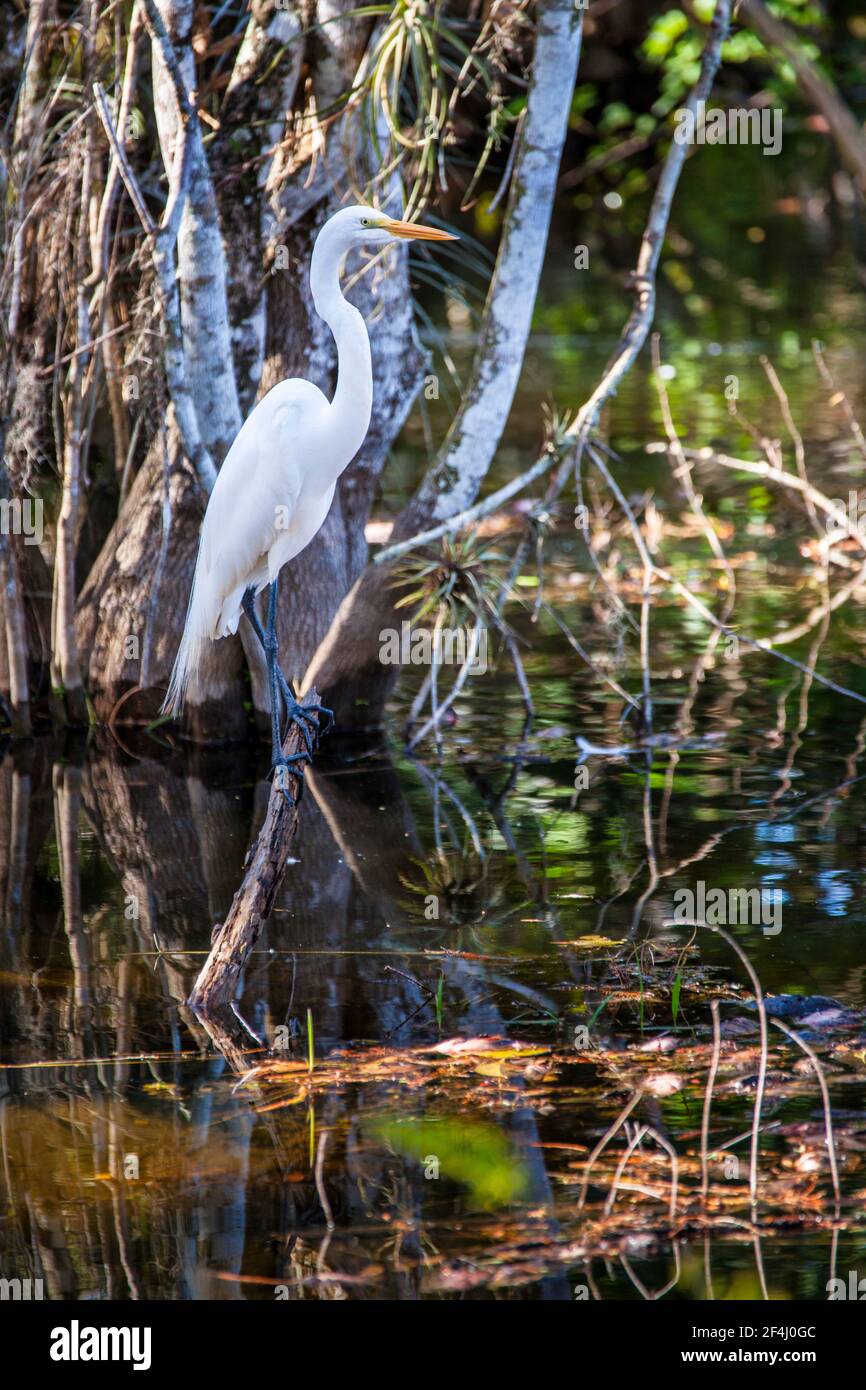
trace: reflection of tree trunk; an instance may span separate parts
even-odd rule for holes
[[[5,528],[0,531],[0,697],[8,696],[12,733],[27,736],[30,732],[29,655],[28,637],[21,582],[14,538],[6,533]],[[0,499],[6,499],[8,494],[6,467],[0,463]]]
[[[182,775],[154,759],[126,765],[119,757],[92,759],[88,766],[84,800],[105,852],[120,874],[125,892],[137,898],[130,910],[148,911],[157,925],[161,949],[180,952],[208,938],[214,920],[225,910],[241,867],[246,840],[247,815],[243,801],[235,797],[234,787],[243,784],[246,761],[240,756],[221,765],[231,789],[208,784],[206,768],[197,775]]]
[[[27,542],[23,536],[0,537],[0,696],[8,698],[14,715],[16,707],[24,712],[27,699],[32,703],[50,689],[49,670],[52,579],[38,546]],[[13,726],[13,732],[26,732],[23,721],[17,729]],[[14,583],[16,592],[10,598],[9,586]],[[0,479],[5,471],[0,461]],[[4,580],[4,557],[6,563]]]
[[[236,1281],[214,1278],[215,1273],[240,1273],[244,1252],[249,1176],[250,1143],[255,1121],[252,1109],[245,1104],[230,1103],[228,1114],[220,1113],[219,1142],[225,1156],[225,1171],[215,1175],[208,1159],[213,1109],[209,1099],[198,1096],[194,1111],[189,1150],[191,1178],[199,1198],[195,1211],[193,1233],[185,1238],[185,1263],[193,1297],[232,1301],[242,1297],[241,1285]],[[196,1174],[195,1153],[202,1154],[202,1173]],[[214,1078],[222,1073],[222,1059],[213,1068]]]
[[[76,355],[70,368],[69,399],[65,413],[65,438],[62,497],[55,548],[52,623],[52,685],[55,690],[61,690],[66,713],[71,723],[82,726],[87,724],[87,711],[75,627],[76,575],[75,559],[80,507],[83,429],[82,377],[86,366],[86,359]],[[89,342],[89,324],[83,285],[78,286],[78,339],[82,347]],[[89,187],[87,183],[82,194],[83,217],[87,215]]]
[[[73,1300],[78,1294],[78,1281],[74,1265],[68,1249],[66,1233],[60,1212],[56,1210],[47,1210],[43,1202],[26,1195],[25,1199],[30,1221],[31,1238],[39,1260],[39,1274],[44,1280],[48,1300]]]
[[[55,809],[55,832],[60,868],[60,879],[63,904],[63,920],[72,972],[73,987],[71,1012],[67,1021],[71,1047],[74,1056],[85,1057],[91,1054],[95,1019],[92,972],[93,968],[92,943],[84,925],[82,907],[80,861],[80,826],[82,769],[70,764],[55,764],[52,777]]]
[[[0,902],[2,909],[4,933],[9,947],[11,964],[15,952],[23,945],[22,936],[28,916],[30,877],[28,873],[28,852],[30,831],[31,771],[33,760],[32,747],[5,757],[0,767]]]
[[[389,931],[400,925],[408,926],[405,909],[396,895],[402,882],[417,876],[417,859],[423,855],[415,825],[395,770],[383,760],[376,769],[376,777],[339,777],[310,771],[309,786],[345,859],[364,894],[367,910],[364,915],[369,924],[371,906],[383,915]],[[483,966],[452,957],[441,963],[449,994],[463,997],[463,1032],[507,1035],[508,1029],[495,1002],[478,990],[479,979],[484,980]],[[536,1114],[529,1108],[515,1108],[502,1124],[512,1139],[529,1176],[529,1202],[545,1208],[553,1218],[554,1200],[539,1139]],[[341,1037],[380,1036],[395,1028],[421,1000],[411,999],[403,982],[388,991],[388,1001],[376,1007],[375,1032],[344,1032]],[[547,1295],[558,1298],[570,1297],[564,1275],[545,1281]],[[357,1155],[350,1151],[345,1162],[351,1180]],[[370,983],[365,981],[363,995],[371,995]],[[388,830],[383,836],[386,815]],[[406,972],[414,973],[410,962]]]
[[[129,1081],[130,1071],[128,1062],[118,1061],[114,1064],[112,1092],[107,1099],[108,1112],[107,1133],[108,1170],[111,1175],[111,1198],[115,1238],[120,1262],[131,1298],[138,1301],[142,1296],[142,1288],[135,1268],[133,1251],[130,1240],[128,1212],[126,1199],[127,1179],[125,1164],[129,1143],[124,1122],[122,1097]],[[129,953],[132,946],[131,933],[126,931],[126,955],[122,955],[117,965],[114,1018],[114,1048],[119,1059],[127,1056],[133,1049],[133,971]]]
[[[46,779],[49,748],[41,741],[16,744],[0,765],[0,907],[4,929],[0,937],[0,964],[14,979],[17,986],[0,991],[0,1030],[8,1049],[14,1039],[38,1036],[40,1004],[33,961],[38,954],[38,913],[31,902],[35,867],[51,825],[52,807],[50,798],[38,795]]]
[[[231,333],[228,319],[226,263],[216,200],[198,120],[188,132],[190,168],[188,191],[177,240],[177,269],[180,292],[185,363],[202,439],[218,461],[225,456],[241,424],[231,348]],[[161,44],[154,38],[151,50],[154,109],[164,169],[173,169],[180,142],[180,120],[173,82],[163,59]],[[196,80],[192,42],[193,0],[157,0],[187,90],[195,90]]]
[[[190,760],[190,775],[149,758],[128,764],[107,741],[87,765],[84,787],[85,808],[104,852],[122,882],[127,917],[142,953],[160,952],[159,969],[167,996],[182,1007],[182,1016],[193,1025],[183,1006],[201,959],[186,953],[209,945],[213,923],[224,915],[242,871],[249,829],[248,800],[235,792],[246,781],[248,762],[244,752],[222,754],[215,772],[221,783],[212,785],[206,755]]]

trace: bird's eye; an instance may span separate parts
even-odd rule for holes
[[[368,226],[369,224],[369,219],[365,218],[360,219],[362,227],[363,226]]]

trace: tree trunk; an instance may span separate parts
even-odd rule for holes
[[[216,190],[225,240],[235,373],[242,413],[246,415],[254,406],[263,376],[267,319],[268,291],[264,270],[266,248],[274,222],[268,187],[278,162],[288,114],[294,105],[305,52],[302,20],[295,8],[277,7],[276,0],[263,0],[251,14],[226,92],[219,131],[210,152],[214,167],[231,169],[238,156],[233,153],[240,140],[242,153],[253,161],[253,168],[238,174],[231,173]],[[261,75],[277,64],[275,80],[261,81]]]
[[[75,632],[76,578],[76,559],[82,483],[82,453],[84,438],[84,401],[85,377],[91,360],[92,338],[88,302],[85,290],[90,244],[89,231],[95,155],[95,114],[89,112],[84,133],[77,236],[74,264],[75,340],[76,350],[69,366],[64,405],[63,487],[55,550],[52,625],[52,687],[61,691],[66,718],[74,725],[86,726],[88,715]],[[95,52],[98,11],[96,0],[91,0],[83,31],[83,72],[91,82],[96,76]]]
[[[31,731],[29,683],[29,649],[26,619],[14,539],[0,532],[0,587],[5,631],[0,631],[0,694],[8,698],[11,716],[11,728],[14,735],[27,736]]]
[[[88,683],[97,719],[106,723],[120,700],[134,690],[117,717],[147,722],[157,717],[185,617],[202,513],[200,488],[192,469],[183,456],[175,427],[169,425],[171,529],[160,579],[158,606],[149,655],[153,685],[146,691],[138,690],[149,602],[156,576],[163,507],[161,441],[157,438],[133,482],[120,516],[81,592],[75,629],[80,650],[86,654]],[[245,724],[242,650],[234,640],[215,645],[221,662],[215,672],[203,672],[187,726],[192,736],[206,742],[243,737]]]
[[[463,509],[473,500],[495,454],[508,417],[523,360],[540,277],[580,49],[582,15],[569,0],[548,0],[541,6],[525,120],[517,154],[498,257],[487,300],[472,380],[440,453],[417,493],[395,522],[394,540],[402,539]],[[395,680],[395,668],[379,661],[382,629],[399,627],[391,567],[369,565],[344,600],[324,641],[314,655],[304,678],[304,688],[315,682],[324,703],[334,710],[341,730],[377,727],[381,723],[385,702]]]
[[[207,376],[194,403],[204,439],[218,458],[232,435],[224,400],[220,417],[211,410],[214,371],[231,311],[234,358],[244,405],[287,376],[299,375],[331,390],[337,365],[330,333],[313,310],[307,277],[312,244],[320,225],[339,206],[348,187],[337,138],[334,153],[279,146],[287,112],[295,98],[302,56],[311,64],[311,80],[319,106],[330,105],[351,86],[368,41],[370,24],[335,24],[318,33],[312,50],[293,43],[274,83],[261,77],[301,27],[296,14],[263,4],[252,15],[227,91],[221,128],[212,147],[213,165],[227,171],[218,188],[219,221],[206,167],[191,170],[200,184],[194,219],[185,214],[178,243],[184,346],[191,383]],[[137,690],[118,713],[121,719],[150,720],[157,712],[180,638],[194,568],[202,500],[182,462],[176,437],[171,436],[171,533],[162,575],[158,573],[163,495],[159,441],[151,448],[79,599],[77,625],[79,648],[87,654],[87,682],[98,718],[106,720],[124,695]],[[362,452],[340,481],[332,510],[320,534],[284,575],[278,628],[285,671],[299,680],[366,559],[365,529],[380,473],[422,379],[423,359],[413,323],[406,248],[395,248],[385,264],[360,277],[350,295],[370,323],[374,371],[374,421]],[[237,639],[224,639],[210,646],[208,665],[189,703],[185,731],[202,740],[238,737],[244,729],[242,661]],[[168,168],[176,145],[176,105],[169,77],[154,57],[161,145]],[[241,628],[252,678],[254,707],[263,717],[270,705],[257,648],[243,621]],[[159,581],[158,625],[148,648],[150,691],[137,692],[146,618],[155,581]],[[189,37],[187,0],[159,0],[161,12],[178,39]],[[243,164],[228,143],[238,126],[257,131],[262,149],[244,150]],[[208,278],[211,290],[194,305],[184,287],[184,278]],[[219,272],[214,226],[226,228],[224,266]],[[349,0],[318,9],[320,20],[349,10]],[[399,216],[402,196],[394,178],[388,210]]]
[[[109,719],[123,695],[149,687],[126,705],[125,717],[153,719],[161,702],[179,642],[192,583],[203,498],[186,473],[176,431],[170,428],[166,445],[160,428],[80,597],[76,624],[81,648],[88,652],[88,684],[98,718]],[[209,454],[219,462],[225,455],[241,423],[234,373],[226,294],[226,269],[217,206],[196,114],[185,128],[190,164],[188,188],[177,239],[177,273],[182,331],[183,384],[189,391],[200,438]],[[204,663],[190,689],[185,719],[188,731],[205,741],[238,736],[244,728],[241,648],[237,638],[209,646]],[[163,161],[172,186],[178,177],[182,136],[177,93],[159,40],[152,42],[154,106]],[[191,36],[193,9],[191,0],[157,0],[187,92],[196,86]],[[165,487],[164,447],[168,448],[169,487]],[[175,514],[176,501],[184,508],[182,519]],[[148,670],[141,668],[145,650]]]
[[[177,241],[177,265],[186,367],[202,438],[219,463],[224,458],[242,422],[235,381],[227,307],[227,275],[219,217],[211,176],[201,137],[199,119],[194,120],[188,133],[191,165],[188,190]],[[172,171],[179,148],[179,115],[175,91],[158,42],[152,42],[151,53],[155,116],[165,170]],[[196,80],[191,38],[194,0],[156,0],[174,48],[187,91],[195,90]]]
[[[82,355],[76,355],[71,365],[65,427],[65,445],[63,463],[63,485],[60,515],[58,519],[55,557],[52,623],[52,687],[61,694],[67,717],[72,724],[83,725],[88,721],[75,629],[76,566],[75,560],[81,489],[82,379],[86,364]],[[84,348],[90,336],[87,311],[83,288],[78,286],[78,342]]]

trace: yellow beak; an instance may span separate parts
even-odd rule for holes
[[[394,237],[405,239],[414,239],[440,242],[460,239],[452,234],[434,227],[408,222],[391,219],[387,219],[380,226]]]

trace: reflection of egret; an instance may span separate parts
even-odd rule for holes
[[[308,545],[327,517],[338,478],[357,453],[368,431],[372,406],[372,371],[369,340],[363,315],[342,297],[339,270],[346,254],[358,245],[387,243],[394,239],[453,240],[448,232],[391,219],[372,207],[354,206],[341,210],[326,223],[315,241],[310,268],[310,286],[315,307],[334,335],[338,357],[338,379],[332,402],[312,383],[298,378],[281,381],[264,396],[242,426],[220,470],[206,509],[186,622],[163,709],[176,715],[209,641],[237,632],[242,610],[246,613],[266,653],[272,718],[272,752],[275,769],[303,763],[303,752],[288,759],[281,752],[280,694],[289,718],[302,728],[308,752],[312,752],[311,716],[297,703],[277,661],[276,617],[279,570]],[[254,596],[270,585],[267,631],[263,631],[254,607]]]

